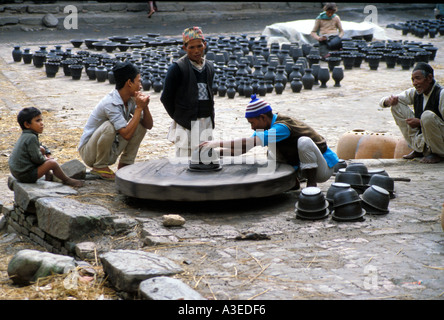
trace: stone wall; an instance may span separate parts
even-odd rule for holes
[[[10,206],[3,206],[2,211],[8,227],[13,229],[12,231],[45,248],[48,252],[66,255],[76,256],[77,245],[95,234],[100,235],[113,233],[123,229],[119,220],[114,218],[106,208],[94,205],[88,205],[67,197],[78,194],[76,190],[60,183],[40,180],[33,184],[20,183],[10,176],[8,180],[8,186],[14,193],[14,204]]]

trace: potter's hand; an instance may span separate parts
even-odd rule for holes
[[[219,146],[219,142],[217,141],[205,141],[201,143],[200,142],[199,149],[211,148],[215,148]]]
[[[393,106],[398,104],[398,96],[393,96],[393,95],[391,96],[386,99],[385,98],[384,105],[387,106]]]
[[[148,105],[150,100],[150,96],[143,93],[139,91],[140,92],[136,92],[135,99],[136,104],[138,108],[144,109],[147,108]]]
[[[326,36],[322,36],[318,38],[318,41],[323,41],[327,40],[327,37]]]
[[[410,118],[405,120],[408,125],[412,128],[417,128],[421,126],[421,124],[420,119],[416,118]]]

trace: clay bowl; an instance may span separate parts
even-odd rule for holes
[[[394,181],[395,180],[390,177],[385,175],[375,174],[370,179],[369,184],[370,186],[375,185],[381,187],[389,192],[391,200],[392,199],[396,197],[394,191],[395,193],[394,186]]]
[[[95,48],[93,44],[94,43],[100,41],[97,39],[85,39],[84,41],[86,46],[87,46],[88,49],[93,49]]]
[[[70,41],[75,48],[80,48],[80,47],[83,42],[83,40],[72,39],[71,41],[70,39]]]
[[[343,172],[339,171],[335,177],[335,182],[339,182],[351,184],[349,185],[353,186],[359,186],[363,185],[362,177],[359,173],[353,172]]]
[[[317,212],[326,209],[329,205],[320,189],[316,187],[309,187],[302,189],[299,198],[296,204],[296,209],[306,212]]]
[[[330,213],[328,208],[329,202],[325,200],[324,196],[320,189],[316,187],[309,187],[302,189],[299,199],[296,203],[295,208],[297,218],[308,220],[316,220],[326,218]]]
[[[100,51],[102,51],[103,50],[106,43],[106,41],[99,41],[95,42],[92,44],[95,49],[95,50]]]
[[[371,185],[361,196],[361,198],[364,203],[370,206],[376,210],[381,212],[382,213],[388,213],[388,207],[390,200],[390,196],[388,191],[378,186],[374,185]]]
[[[126,52],[131,46],[128,44],[120,44],[116,46],[118,47],[118,49],[122,52]]]
[[[351,185],[347,183],[337,182],[333,182],[327,191],[326,197],[327,201],[329,201],[330,204],[333,204],[334,195],[339,192],[341,192],[351,188]]]
[[[362,207],[360,200],[359,202],[355,202],[344,205],[339,206],[334,208],[332,212],[332,219],[338,221],[362,221],[366,212]]]
[[[338,162],[334,167],[334,171],[335,173],[339,171],[339,169],[345,169],[347,166],[347,164],[345,160],[341,159],[340,158]]]
[[[358,173],[361,175],[363,182],[363,184],[368,184],[368,182],[370,178],[367,167],[362,163],[350,163],[346,168],[345,172],[351,172]]]
[[[385,169],[370,169],[369,168],[368,173],[370,176],[370,177],[376,174],[387,176],[389,176],[387,172],[386,173]]]
[[[334,208],[348,204],[358,202],[362,201],[361,200],[357,191],[352,188],[347,189],[337,193],[333,196],[333,206]]]

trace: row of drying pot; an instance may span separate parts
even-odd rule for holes
[[[358,49],[358,47],[344,47],[342,51],[330,52],[330,56],[326,60],[332,65],[335,61],[338,65],[342,61],[345,69],[348,70],[360,67],[363,61],[367,62],[370,69],[372,70],[376,70],[380,67],[380,62],[385,62],[388,69],[394,69],[397,65],[401,67],[402,70],[408,70],[417,62],[427,62],[432,61],[435,59],[438,48],[428,44],[426,45],[408,45],[408,49],[401,47],[394,47],[390,48],[384,47],[375,47],[371,49]]]
[[[365,214],[384,215],[389,213],[389,201],[395,197],[394,190],[394,180],[382,169],[376,169],[370,174],[363,164],[350,164],[351,167],[357,166],[347,172],[345,168],[340,168],[336,175],[335,182],[332,183],[325,196],[318,188],[309,187],[302,190],[298,200],[295,206],[295,211],[298,218],[309,220],[317,220],[327,218],[331,213],[333,219],[339,221],[362,221]],[[368,184],[363,184],[362,179],[363,175],[368,180]],[[368,173],[361,173],[358,171],[363,171]]]
[[[385,27],[392,28],[396,30],[401,30],[403,35],[408,35],[409,33],[417,37],[422,38],[426,37],[433,38],[440,35],[440,36],[444,35],[444,22],[440,19],[428,20],[430,19],[422,19],[418,20],[409,20],[403,23],[389,24]]]
[[[155,34],[148,34],[148,36],[131,36],[133,37],[115,36],[109,37],[109,40],[91,39],[74,39],[70,40],[71,44],[76,48],[80,48],[83,44],[90,50],[102,51],[104,50],[109,53],[111,53],[119,49],[120,52],[125,52],[130,49],[140,49],[148,47],[157,47],[170,46],[174,45],[181,44],[181,41],[177,39],[166,38],[162,38]]]

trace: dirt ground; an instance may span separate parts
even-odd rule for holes
[[[354,282],[345,276],[330,278],[321,274],[324,269],[333,270],[344,267],[344,261],[326,254],[330,242],[341,244],[338,250],[348,251],[344,242],[351,241],[357,246],[366,241],[359,237],[354,237],[353,230],[360,226],[348,225],[334,229],[331,224],[289,225],[294,217],[293,208],[296,195],[292,192],[273,199],[258,200],[254,203],[234,202],[216,207],[212,204],[171,204],[150,202],[128,201],[114,193],[112,184],[101,181],[88,181],[85,189],[80,191],[80,200],[107,206],[118,214],[138,217],[147,223],[159,220],[163,213],[179,213],[195,223],[191,228],[203,228],[202,234],[195,230],[192,237],[184,235],[185,242],[172,247],[145,249],[159,251],[176,259],[193,261],[183,278],[210,299],[356,299],[376,298],[417,299],[421,297],[418,291],[406,293],[401,290],[393,294],[379,293],[367,295],[359,290],[348,290],[344,283],[339,291],[332,292],[323,281]],[[41,45],[70,47],[69,39],[52,41],[32,36],[25,40],[3,43],[0,49],[0,185],[0,201],[5,205],[13,203],[13,193],[5,187],[8,173],[7,158],[20,131],[15,119],[17,113],[22,107],[35,106],[43,110],[46,129],[39,139],[52,150],[54,156],[60,163],[79,158],[76,148],[84,125],[92,109],[103,96],[113,89],[112,85],[89,81],[84,74],[80,81],[74,81],[59,72],[55,79],[47,78],[44,70],[12,61],[11,52],[14,45],[19,44],[34,51]],[[327,90],[318,87],[293,94],[288,86],[283,95],[268,94],[263,98],[271,104],[274,111],[301,119],[318,130],[327,140],[334,151],[341,135],[352,129],[363,129],[373,132],[382,132],[395,137],[401,137],[389,110],[379,108],[378,103],[381,97],[399,92],[411,86],[410,71],[403,71],[398,65],[395,70],[387,69],[383,62],[377,71],[371,71],[364,62],[360,69],[347,70],[340,87],[333,87],[333,81],[329,80]],[[160,102],[160,93],[149,91],[151,101],[149,106],[154,118],[154,128],[146,135],[136,161],[147,161],[172,155],[173,147],[165,138],[171,121]],[[249,99],[240,97],[232,99],[216,96],[215,100],[216,116],[216,136],[225,139],[251,135],[251,130],[243,114]],[[420,39],[410,36],[402,36],[400,31],[386,29],[387,36],[394,40],[412,40],[432,43],[439,48],[436,60],[432,62],[437,80],[444,83],[444,37]],[[277,236],[277,240],[261,244],[235,244],[223,241],[236,230],[265,231]],[[279,249],[284,256],[288,252],[301,252],[296,265],[315,269],[310,276],[292,277],[288,269],[267,269],[271,265],[279,265]],[[2,254],[2,260],[7,261],[13,252],[24,245],[20,243]],[[318,255],[310,245],[313,241],[325,250]],[[369,261],[373,259],[371,250],[358,259]],[[238,33],[258,36],[261,31],[250,32],[243,30]],[[435,291],[424,298],[442,299]],[[297,238],[297,232],[304,233],[303,241]],[[326,239],[322,237],[321,228],[326,228]],[[264,149],[258,148],[254,152],[263,153]],[[228,258],[236,256],[236,264]],[[294,273],[302,272],[303,268],[295,269]],[[223,265],[216,271],[214,264]],[[391,284],[385,279],[385,289]],[[385,222],[378,221],[383,230]],[[325,191],[328,183],[320,186]],[[295,227],[295,234],[288,230]],[[272,221],[278,217],[283,221]],[[266,280],[261,276],[267,274]],[[410,172],[416,171],[409,167]]]

